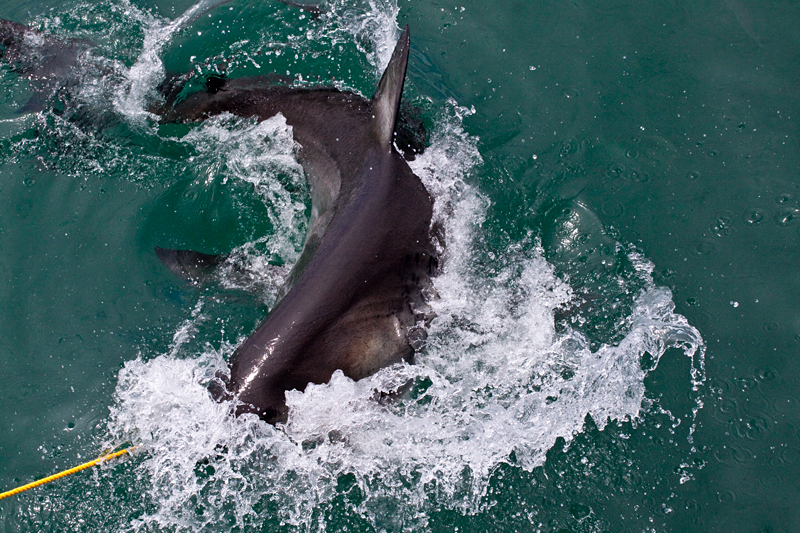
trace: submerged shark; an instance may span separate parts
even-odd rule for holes
[[[181,77],[162,85],[166,103],[158,110],[163,122],[194,122],[225,112],[262,121],[282,113],[300,147],[298,157],[307,175],[312,203],[309,229],[302,253],[287,278],[275,306],[254,333],[236,349],[230,360],[230,376],[221,376],[209,386],[215,398],[235,400],[237,414],[252,412],[271,423],[287,420],[286,391],[327,382],[337,369],[356,381],[400,361],[412,362],[415,343],[424,337],[424,324],[432,317],[424,296],[437,269],[437,254],[431,239],[432,197],[395,146],[398,119],[410,44],[409,28],[405,26],[372,99],[330,87],[302,88],[275,85],[269,77],[211,78],[203,90],[179,99]],[[225,259],[187,250],[156,249],[158,257],[173,271],[189,278]],[[44,38],[38,31],[6,21],[0,27],[7,61],[24,56],[24,39]],[[63,57],[67,64],[87,47],[77,40]],[[48,68],[57,72],[58,56],[52,56]],[[17,68],[22,75],[45,68]]]
[[[42,109],[46,100],[59,90],[73,88],[81,81],[78,66],[80,56],[88,51],[93,46],[90,42],[78,39],[64,40],[51,36],[27,26],[0,18],[0,58],[13,71],[29,80],[34,93],[30,100],[21,108],[20,112],[38,111]]]

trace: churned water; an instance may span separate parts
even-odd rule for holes
[[[6,5],[0,15],[64,37],[93,41],[70,90],[51,97],[35,112],[23,112],[36,87],[4,67],[0,75],[0,252],[4,306],[0,326],[5,431],[0,434],[0,480],[5,490],[94,457],[105,449],[136,445],[134,455],[0,502],[2,531],[793,531],[800,523],[796,477],[800,451],[797,343],[797,152],[792,85],[799,75],[791,61],[799,13],[791,4],[752,6],[737,2],[657,6],[577,3],[561,6],[511,3],[330,2],[319,16],[281,4],[206,1],[194,4],[86,3]],[[151,110],[156,86],[170,73],[194,71],[196,81],[211,75],[271,74],[283,84],[330,84],[370,96],[404,23],[411,25],[412,45],[405,99],[419,108],[428,133],[428,148],[410,164],[435,198],[435,222],[444,228],[441,269],[430,298],[436,315],[414,365],[395,365],[356,383],[337,372],[329,383],[287,393],[289,421],[276,428],[248,415],[232,419],[229,404],[213,402],[205,386],[273,305],[278,289],[302,248],[310,206],[290,127],[281,115],[260,123],[225,115],[193,125],[159,125]],[[160,266],[152,246],[231,254],[221,269],[200,287],[187,285]]]

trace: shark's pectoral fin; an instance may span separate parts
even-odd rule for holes
[[[218,265],[227,259],[228,254],[214,255],[206,254],[190,250],[175,250],[156,247],[154,249],[160,261],[167,267],[177,276],[188,281],[195,283],[201,283],[210,277]]]
[[[375,131],[381,146],[388,149],[391,145],[405,78],[410,42],[409,29],[406,25],[398,41],[389,64],[384,72],[371,101]]]

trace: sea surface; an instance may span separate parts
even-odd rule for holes
[[[0,501],[0,532],[183,532],[794,532],[800,530],[800,100],[800,3],[786,0],[615,1],[330,0],[319,16],[275,1],[22,0],[0,2],[0,16],[57,36],[94,43],[58,94],[37,98],[36,83],[0,67],[0,490],[7,490],[126,446],[137,446],[132,455]],[[446,244],[432,304],[436,314],[415,364],[391,367],[356,383],[337,372],[330,383],[288,393],[290,420],[277,428],[249,416],[234,418],[208,395],[206,384],[268,312],[303,243],[311,203],[291,133],[281,115],[260,123],[225,115],[193,125],[163,125],[150,113],[158,85],[171,73],[195,72],[190,85],[200,90],[208,76],[272,75],[278,82],[303,86],[332,85],[370,97],[401,30],[408,23],[412,41],[404,99],[425,123],[428,148],[410,164],[435,198],[435,220],[444,227]],[[231,254],[227,267],[199,287],[177,279],[157,261],[154,246]],[[410,381],[410,392],[391,403],[374,400]]]

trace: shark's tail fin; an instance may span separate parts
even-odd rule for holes
[[[381,146],[389,148],[392,142],[405,78],[410,42],[409,29],[407,25],[401,34],[390,61],[371,100],[374,119],[375,129]]]

